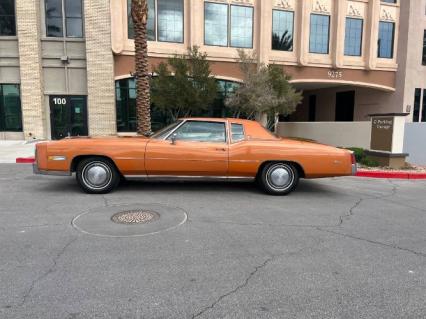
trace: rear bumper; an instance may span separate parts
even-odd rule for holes
[[[58,171],[44,170],[40,170],[35,162],[33,165],[33,173],[37,175],[43,175],[62,176],[70,176],[72,175],[71,172],[67,171]]]

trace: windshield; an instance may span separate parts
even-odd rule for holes
[[[182,120],[180,120],[176,122],[156,132],[151,138],[156,139],[163,139],[166,137],[176,128],[182,123]]]

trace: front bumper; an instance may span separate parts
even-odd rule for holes
[[[33,173],[37,175],[43,175],[62,176],[70,176],[72,175],[71,172],[67,171],[60,171],[44,170],[40,170],[37,165],[37,163],[33,163]]]

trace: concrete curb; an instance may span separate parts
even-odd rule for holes
[[[418,173],[404,172],[398,171],[400,172],[379,171],[375,171],[359,170],[356,175],[358,177],[378,178],[387,179],[398,179],[417,180],[421,180],[426,179],[426,173]]]

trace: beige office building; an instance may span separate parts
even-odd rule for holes
[[[426,121],[426,0],[401,1],[397,0],[198,0],[148,0],[150,12],[148,21],[149,59],[151,71],[161,62],[176,54],[184,54],[188,48],[195,45],[208,54],[212,71],[219,84],[218,99],[203,116],[223,116],[227,113],[223,101],[236,87],[241,80],[237,59],[237,47],[256,52],[260,63],[280,65],[292,78],[293,85],[304,92],[304,100],[295,113],[283,121],[369,121],[368,114],[410,112],[407,121]],[[131,74],[134,70],[134,48],[132,24],[129,20],[129,0],[38,0],[34,1],[14,0],[1,0],[10,6],[0,5],[0,32],[0,138],[59,138],[70,135],[130,133],[135,131],[135,85]],[[168,119],[154,110],[154,127],[160,127]]]

